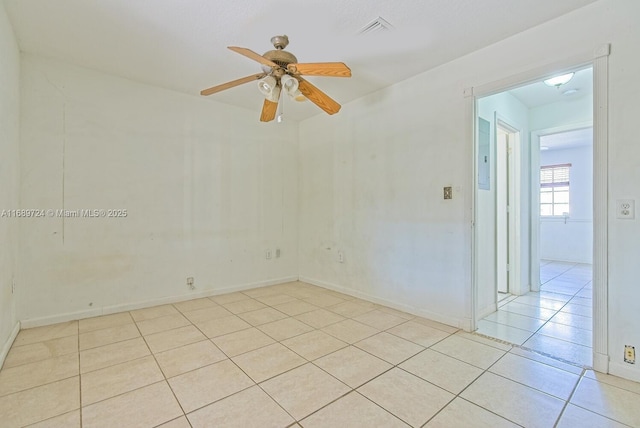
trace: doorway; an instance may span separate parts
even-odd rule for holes
[[[573,260],[569,257],[551,265],[547,259],[543,260],[543,276],[565,262],[574,263],[550,283],[548,277],[541,281],[540,272],[540,163],[540,141],[550,136],[544,129],[568,127],[581,128],[593,121],[592,67],[571,71],[578,78],[576,85],[584,84],[583,92],[569,101],[569,95],[580,93],[581,88],[559,87],[548,88],[550,98],[557,96],[547,107],[526,96],[543,91],[541,81],[487,96],[476,100],[478,118],[493,113],[494,168],[489,171],[496,177],[490,181],[492,189],[477,187],[475,202],[477,226],[475,260],[477,264],[488,260],[477,252],[479,247],[493,244],[495,268],[493,277],[476,264],[476,302],[481,304],[493,284],[495,309],[486,317],[490,305],[478,306],[478,332],[552,355],[556,351],[556,357],[582,365],[592,366],[592,331],[571,324],[579,318],[592,313],[590,284],[583,284],[564,300],[559,292],[566,278],[579,278],[581,282],[590,270],[589,260]],[[556,206],[549,224],[554,225],[572,223],[569,227],[583,226],[591,229],[584,237],[592,244],[594,226],[584,219],[570,218],[569,204],[563,187],[558,187],[551,196]],[[492,214],[487,209],[487,202],[496,204],[493,213],[493,237],[479,233],[481,227],[489,227]],[[541,283],[556,290],[540,290]],[[567,343],[566,352],[558,346]],[[545,210],[549,210],[549,202],[545,200]],[[523,149],[516,157],[517,148]],[[548,244],[545,240],[545,249],[547,255]],[[567,166],[557,165],[560,170]]]

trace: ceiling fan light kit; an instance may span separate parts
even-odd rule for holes
[[[265,98],[260,118],[264,122],[269,122],[275,118],[282,89],[286,92],[288,96],[297,101],[308,99],[330,115],[337,113],[342,106],[302,77],[304,75],[334,77],[351,77],[351,70],[342,62],[316,63],[298,63],[297,58],[291,53],[284,50],[289,42],[288,36],[272,36],[271,41],[275,49],[260,55],[246,48],[231,46],[227,48],[261,64],[262,72],[202,90],[201,95],[207,96],[246,83],[257,80],[259,89]],[[283,115],[279,114],[279,121]]]
[[[271,76],[267,76],[258,82],[259,89],[265,98],[273,102],[278,102],[280,94],[280,87],[275,77]]]

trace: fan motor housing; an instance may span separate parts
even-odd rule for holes
[[[271,50],[263,54],[263,57],[268,59],[281,67],[286,68],[289,64],[298,62],[295,56],[289,52],[282,50]],[[270,67],[263,66],[263,70],[266,72],[270,71]]]

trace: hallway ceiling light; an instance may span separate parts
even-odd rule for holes
[[[545,85],[559,87],[569,82],[573,77],[575,73],[571,72],[571,73],[564,74],[559,76],[557,76],[544,80]]]

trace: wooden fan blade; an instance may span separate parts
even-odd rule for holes
[[[258,80],[266,76],[266,73],[258,73],[253,75],[244,77],[236,80],[232,81],[203,90],[200,93],[201,95],[206,96],[249,82]]]
[[[228,49],[254,60],[264,65],[271,67],[278,67],[277,64],[249,49],[240,47],[230,46],[229,45]]]
[[[294,74],[323,76],[332,77],[351,77],[351,70],[344,63],[338,62],[330,62],[326,63],[312,63],[290,64],[287,67],[290,72]]]
[[[294,76],[299,80],[299,91],[311,101],[323,110],[330,115],[337,113],[341,107],[338,103],[306,80],[298,76]]]
[[[278,102],[273,102],[266,99],[264,101],[263,107],[260,118],[260,121],[265,122],[271,121],[275,118],[278,106]]]

